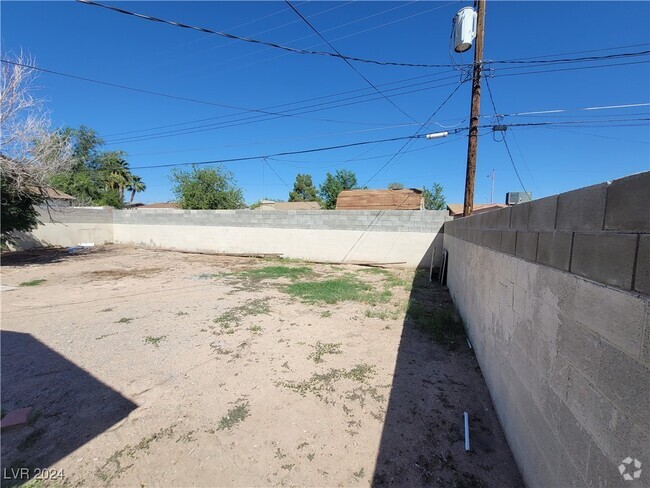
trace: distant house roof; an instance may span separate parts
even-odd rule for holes
[[[345,190],[340,193],[337,199],[336,208],[338,210],[420,210],[424,208],[424,204],[421,190],[417,189],[388,190]]]
[[[275,210],[317,210],[321,208],[319,202],[275,202]]]
[[[273,210],[316,210],[320,209],[320,204],[317,202],[278,202],[270,200],[261,200],[260,205],[255,208],[255,210],[266,210],[264,211]]]
[[[50,200],[76,200],[76,198],[72,196],[50,187],[43,187],[39,188],[33,187],[32,190],[36,193],[38,193],[42,195],[46,198]]]
[[[161,202],[162,203],[155,203],[143,205],[138,208],[164,208],[177,209],[179,208],[178,204],[173,202],[169,202],[165,203]]]
[[[473,209],[473,213],[475,214],[507,207],[509,205],[503,204],[488,203],[486,204],[474,204]],[[450,216],[462,216],[464,204],[448,204],[447,207]]]

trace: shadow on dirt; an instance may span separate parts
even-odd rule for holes
[[[385,418],[372,486],[504,487],[518,487],[524,485],[494,410],[488,390],[475,357],[467,341],[461,319],[455,310],[448,290],[434,279],[430,283],[427,271],[419,270],[414,279],[408,309],[404,321],[388,406]],[[464,441],[464,411],[469,412],[471,449],[466,453]]]
[[[19,475],[19,468],[28,468],[30,477],[36,474],[34,468],[46,469],[128,416],[138,406],[29,334],[3,330],[0,334],[1,348],[1,390],[3,414],[14,409],[33,407],[30,424],[2,431],[2,459],[3,473],[2,486],[11,486],[27,480]]]

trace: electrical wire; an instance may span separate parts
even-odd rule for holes
[[[525,193],[528,193],[520,175],[513,157],[508,144],[506,137],[506,131],[503,131],[502,136],[502,140],[499,142],[503,142],[516,175]],[[494,111],[498,123],[500,120],[493,96],[488,79],[487,77],[485,80],[489,96],[490,101]]]
[[[409,139],[421,136],[405,136],[375,140],[358,142],[310,149],[294,151],[283,152],[272,154],[262,155],[234,158],[204,161],[198,162],[190,162],[174,163],[146,166],[134,166],[130,169],[145,169],[170,167],[192,165],[200,165],[247,161],[280,156],[311,153],[341,149],[351,147]]]
[[[202,27],[194,26],[183,23],[160,18],[130,11],[90,0],[76,0],[77,2],[99,7],[119,13],[136,17],[141,19],[160,23],[191,30],[212,34],[230,39],[261,45],[263,45],[297,54],[314,55],[346,59],[350,61],[354,61],[385,66],[418,67],[432,68],[443,67],[449,67],[449,65],[439,64],[405,63],[401,62],[381,61],[355,57],[323,51],[316,51],[305,49],[294,48],[289,46],[236,35],[224,32],[217,31]]]
[[[289,0],[285,0],[285,3],[299,16],[301,20],[323,40],[343,61],[375,91],[394,107],[413,122],[418,122],[389,98],[374,84],[364,75],[323,36],[313,25],[310,21],[306,18],[291,4]]]
[[[365,186],[383,171],[387,167],[394,161],[398,158],[407,147],[411,140],[409,139],[401,146],[399,150],[368,179],[362,186]],[[421,126],[416,133],[416,136],[426,127],[433,118],[449,101],[457,91],[458,91],[465,81],[463,81],[456,86],[456,87],[449,95],[436,109],[429,117],[425,123],[421,125]],[[455,130],[459,131],[460,129]]]

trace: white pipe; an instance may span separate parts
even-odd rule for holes
[[[470,341],[468,337],[466,340],[467,340],[467,343],[470,350],[472,349],[472,346]]]
[[[469,420],[468,413],[464,411],[464,418],[465,438],[465,451],[469,451],[470,449],[469,427]]]

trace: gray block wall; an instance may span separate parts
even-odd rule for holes
[[[285,210],[263,211],[239,210],[187,210],[165,209],[138,209],[136,210],[114,210],[113,217],[115,224],[139,225],[184,225],[242,227],[336,230],[403,232],[437,232],[449,217],[447,211],[381,211],[353,210],[347,211],[325,210]]]
[[[495,211],[447,222],[444,226],[444,246],[449,252],[448,287],[465,323],[496,408],[526,483],[530,486],[650,486],[650,474],[644,468],[641,479],[626,482],[617,468],[628,455],[650,467],[650,171],[640,174]]]

